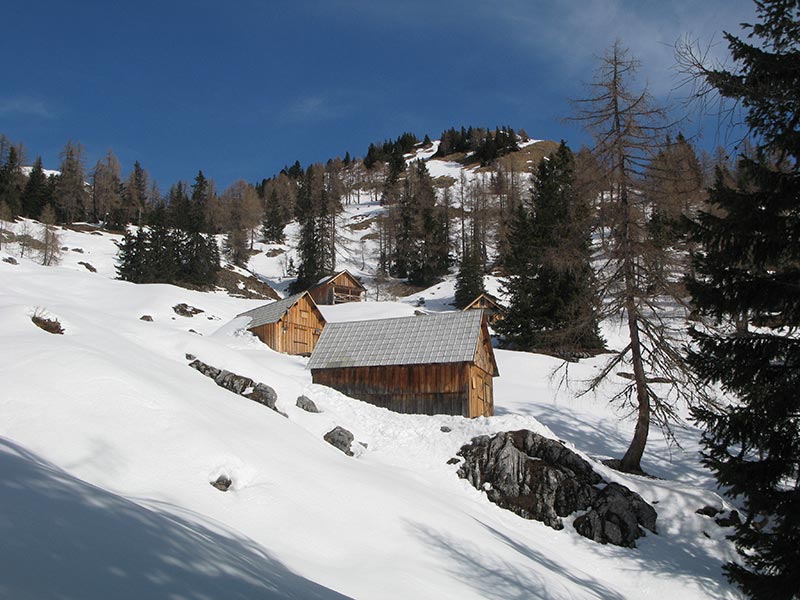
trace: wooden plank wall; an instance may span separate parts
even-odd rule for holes
[[[312,305],[307,296],[302,296],[287,312],[282,319],[275,323],[263,325],[252,329],[253,333],[263,342],[276,351],[297,355],[311,355],[324,326],[324,322],[318,310]]]
[[[334,388],[350,396],[400,413],[421,414],[445,414],[471,416],[469,403],[470,395],[468,388],[469,366],[463,363],[443,364],[321,369],[312,370],[313,382]]]

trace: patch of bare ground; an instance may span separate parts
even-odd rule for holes
[[[225,290],[230,296],[234,297],[252,299],[280,299],[280,295],[271,287],[267,284],[252,276],[245,276],[227,269],[220,269],[217,274],[217,287]]]

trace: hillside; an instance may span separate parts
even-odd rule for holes
[[[261,303],[218,292],[206,293],[164,285],[136,285],[114,279],[114,234],[61,230],[63,244],[70,249],[61,266],[45,268],[19,256],[14,244],[3,244],[0,259],[12,257],[20,264],[0,263],[0,325],[5,343],[0,347],[2,496],[0,517],[6,542],[0,551],[0,595],[17,598],[216,598],[711,598],[738,597],[721,576],[720,565],[735,555],[722,527],[693,511],[706,505],[723,506],[710,476],[698,463],[697,431],[688,425],[677,429],[681,449],[652,434],[647,467],[660,480],[620,475],[597,462],[624,450],[632,430],[631,420],[605,402],[614,390],[576,399],[579,383],[598,369],[603,356],[570,365],[570,386],[559,385],[558,360],[533,354],[497,351],[500,377],[495,380],[496,417],[467,420],[459,417],[400,415],[359,402],[311,382],[305,359],[277,354],[240,329],[232,317]],[[640,539],[635,549],[599,545],[577,535],[569,525],[560,532],[500,509],[455,474],[458,466],[446,463],[472,436],[523,428],[567,442],[607,479],[622,482],[652,503],[658,512],[658,534]],[[347,206],[338,225],[351,238],[342,247],[339,264],[364,276],[371,292],[369,303],[322,308],[328,321],[410,315],[422,295],[427,310],[446,310],[452,298],[452,279],[394,302],[373,302],[381,287],[371,276],[370,241],[359,226],[384,208],[365,201]],[[285,417],[220,388],[188,366],[187,354],[273,386]],[[281,291],[290,281],[282,275],[287,255],[292,256],[291,227],[287,246],[260,246],[248,268]],[[354,432],[356,457],[347,457],[321,439],[336,424]],[[60,320],[64,335],[48,334],[31,323],[34,311]],[[323,412],[311,415],[294,406],[300,393],[312,399]],[[177,315],[171,308],[181,302],[204,310],[192,318]],[[224,473],[234,481],[226,494],[208,484]],[[606,322],[603,331],[612,346],[620,339],[616,323]],[[90,262],[98,272],[90,272],[78,262]]]

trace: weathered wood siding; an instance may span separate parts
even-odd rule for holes
[[[325,323],[324,319],[318,309],[312,303],[307,296],[303,296],[294,304],[280,320],[275,323],[260,326],[251,330],[259,339],[276,351],[296,355],[310,355],[315,347]]]
[[[347,395],[396,412],[416,414],[445,414],[469,416],[478,416],[470,412],[469,365],[465,363],[364,367],[312,370],[313,382],[335,388]]]

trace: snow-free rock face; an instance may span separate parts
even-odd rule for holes
[[[562,518],[582,510],[588,511],[575,521],[575,529],[582,535],[599,542],[634,547],[636,539],[644,535],[642,527],[655,532],[656,512],[639,495],[616,483],[607,484],[592,468],[589,463],[557,441],[546,438],[530,431],[521,430],[474,438],[471,443],[462,447],[458,454],[465,459],[458,472],[459,476],[466,479],[475,487],[486,491],[488,497],[492,502],[525,518],[538,520],[555,529],[563,529]]]
[[[262,383],[256,383],[252,379],[224,370],[218,369],[199,360],[195,359],[188,365],[206,376],[214,380],[217,385],[265,406],[285,416],[276,406],[277,395],[274,389]]]
[[[304,395],[297,397],[296,406],[307,412],[314,413],[320,413],[319,409],[313,401]]]
[[[330,444],[344,453],[349,456],[353,456],[354,454],[351,449],[351,445],[354,440],[353,434],[349,431],[340,426],[336,426],[336,427],[324,435],[323,439]]]

